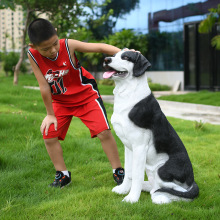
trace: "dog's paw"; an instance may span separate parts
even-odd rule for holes
[[[114,192],[118,194],[126,194],[130,191],[130,187],[128,185],[122,184],[118,186],[117,186],[112,189],[112,192]]]
[[[139,198],[138,196],[134,196],[134,195],[129,194],[121,201],[125,202],[134,203],[138,202]]]
[[[156,194],[152,194],[151,196],[152,200],[153,203],[158,204],[166,204],[171,202],[171,201],[166,195],[160,194],[154,193]]]

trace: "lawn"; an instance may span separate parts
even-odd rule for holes
[[[2,90],[0,94],[0,168],[1,175],[0,202],[0,219],[8,220],[39,219],[112,219],[179,219],[219,219],[220,213],[219,209],[220,205],[220,144],[219,140],[220,126],[205,124],[202,129],[195,129],[195,122],[171,118],[169,120],[185,144],[193,166],[195,179],[200,189],[200,196],[192,202],[176,202],[165,205],[158,205],[152,204],[149,193],[143,192],[138,203],[132,204],[121,202],[123,196],[112,193],[111,189],[115,186],[112,176],[112,171],[98,139],[91,139],[89,132],[79,119],[73,118],[72,122],[65,141],[61,143],[63,148],[66,165],[72,173],[72,184],[61,190],[47,187],[54,179],[55,170],[46,151],[39,128],[42,120],[45,116],[45,109],[41,99],[40,91],[24,89],[23,85],[37,85],[32,76],[21,76],[18,86],[12,86],[12,78],[0,77],[0,83]],[[113,131],[118,145],[120,157],[123,163],[124,147]],[[113,109],[112,105],[106,104],[107,113],[110,120]]]
[[[205,90],[203,91],[195,92],[187,93],[189,94],[180,95],[176,95],[162,96],[157,99],[172,101],[181,102],[200,104],[218,106],[220,106],[220,92],[212,92]]]

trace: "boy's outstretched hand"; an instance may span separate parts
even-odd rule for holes
[[[57,130],[57,120],[55,116],[53,115],[47,115],[44,119],[41,125],[40,130],[42,134],[42,136],[45,129],[45,133],[46,137],[48,135],[48,131],[51,124],[54,124],[54,128],[56,132]]]
[[[123,51],[131,51],[141,53],[141,52],[134,49],[132,49],[124,48]]]

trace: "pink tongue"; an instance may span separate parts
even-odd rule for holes
[[[106,79],[110,78],[115,72],[116,74],[116,71],[108,71],[103,74],[103,78]]]

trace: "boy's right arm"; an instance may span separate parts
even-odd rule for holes
[[[49,128],[51,124],[55,124],[54,125],[55,130],[57,130],[57,119],[56,119],[52,105],[52,100],[50,87],[48,83],[44,77],[40,69],[39,68],[30,56],[28,53],[28,57],[33,71],[37,80],[39,85],[42,98],[44,102],[45,108],[46,106],[47,115],[44,119],[43,121],[40,129],[42,134],[43,134],[44,129],[47,136]]]

